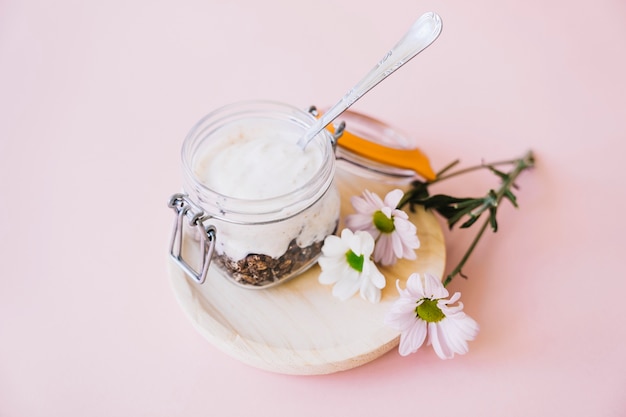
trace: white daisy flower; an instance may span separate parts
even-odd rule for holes
[[[468,352],[468,341],[474,340],[479,330],[478,324],[463,312],[463,304],[459,302],[456,306],[452,306],[460,299],[460,293],[456,292],[450,299],[446,299],[449,295],[440,280],[426,273],[422,278],[419,274],[415,273],[408,278],[405,291],[401,289],[398,282],[396,283],[400,296],[385,317],[385,324],[401,332],[399,349],[399,353],[403,356],[416,352],[422,345],[428,335],[428,345],[432,345],[437,355],[442,359],[452,358],[456,354],[464,354]]]
[[[354,231],[361,230],[369,232],[375,240],[374,261],[384,265],[393,265],[400,257],[411,260],[416,258],[415,249],[419,248],[420,242],[417,236],[415,225],[408,220],[408,215],[397,207],[404,194],[402,190],[397,189],[388,193],[383,200],[376,194],[365,190],[362,197],[355,196],[351,198],[351,202],[357,213],[346,216],[346,226]]]
[[[332,294],[342,300],[346,300],[354,295],[358,291],[361,297],[373,303],[380,301],[381,295],[381,290],[386,284],[385,278],[370,258],[374,248],[374,240],[369,233],[361,231],[354,233],[348,229],[344,229],[339,237],[333,235],[326,237],[322,250],[322,256],[317,260],[322,270],[319,277],[319,282],[323,284],[334,284]]]

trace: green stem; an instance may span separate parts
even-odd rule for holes
[[[477,245],[478,242],[481,238],[489,223],[489,219],[486,219],[481,228],[476,235],[473,240],[470,246],[458,264],[453,270],[446,278],[443,284],[445,288],[452,280],[456,275],[460,274],[462,269]]]
[[[515,183],[518,176],[526,169],[534,166],[534,156],[532,151],[528,151],[522,158],[509,162],[501,162],[504,163],[516,163],[515,168],[506,176],[497,192],[495,192],[495,198],[485,204],[469,215],[477,217],[491,205],[497,207],[505,195]],[[462,269],[469,258],[490,222],[488,217],[478,232],[467,251],[458,264],[446,278],[444,282],[444,287],[448,285],[456,275],[460,274]],[[455,172],[444,178],[449,178],[462,172],[469,172],[470,169]],[[474,166],[471,170],[480,168]],[[487,167],[490,165],[484,165],[480,167]],[[490,164],[492,166],[500,163]]]
[[[446,172],[448,168],[444,168],[437,176],[436,179],[428,182],[429,184],[433,184],[444,180],[475,171],[482,169],[486,169],[490,166],[510,165],[511,164],[518,163],[521,159],[515,159],[511,160],[506,160],[494,162],[495,163],[477,165],[459,170],[447,175],[441,175]]]
[[[520,159],[503,160],[487,164],[482,164],[469,167],[456,171],[447,175],[444,174],[459,163],[459,160],[456,160],[446,166],[438,172],[434,180],[426,181],[423,183],[425,188],[433,184],[435,184],[444,180],[475,171],[483,169],[487,169],[490,167],[504,165],[509,165],[517,163],[519,168],[520,161],[530,161],[530,163],[521,170],[533,165],[534,162],[532,152],[529,151]],[[410,201],[411,197],[410,193],[405,193],[405,194],[398,204],[396,208],[401,209]]]
[[[521,158],[514,161],[516,164],[515,168],[511,171],[503,181],[498,191],[494,193],[492,199],[487,199],[483,205],[469,214],[474,217],[480,216],[483,212],[491,207],[497,207],[506,193],[514,185],[515,181],[521,172],[534,165],[534,158],[531,151],[529,151]],[[489,164],[493,166],[494,164]]]
[[[448,171],[452,168],[460,163],[460,160],[456,160],[450,163],[441,170],[436,174],[436,178],[443,176],[444,173]]]
[[[514,185],[515,181],[520,174],[522,172],[526,169],[534,166],[534,156],[530,150],[524,156],[516,161],[516,165],[513,171],[509,172],[507,179],[505,180],[496,194],[496,202],[499,203],[502,199],[506,192]]]

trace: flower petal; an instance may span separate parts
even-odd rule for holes
[[[371,217],[371,216],[377,209],[377,207],[373,205],[368,201],[364,198],[356,196],[352,196],[350,201],[356,212],[362,214],[366,214]]]
[[[395,232],[391,234],[390,239],[391,241],[392,251],[395,258],[402,258],[403,254],[403,246],[401,238],[399,234]]]
[[[374,239],[368,232],[362,231],[357,231],[353,240],[350,247],[355,253],[359,255],[364,255],[365,259],[369,259],[375,247],[375,243]]]
[[[427,329],[426,322],[416,318],[412,326],[408,328],[405,332],[401,333],[400,339],[399,350],[400,355],[407,356],[408,354],[416,352],[423,344],[427,334]]]
[[[322,257],[318,260],[321,270],[318,280],[321,284],[333,284],[338,281],[347,274],[353,273],[357,271],[352,270],[346,262],[340,262],[335,259],[330,259]]]
[[[377,288],[381,289],[385,287],[386,285],[386,279],[384,275],[379,271],[375,264],[370,261],[371,267],[368,278],[371,283]]]
[[[455,331],[466,340],[470,341],[474,340],[477,335],[479,331],[479,327],[478,323],[464,313],[461,317],[450,319],[451,323],[453,323],[455,327]]]
[[[382,199],[375,193],[371,192],[368,190],[364,190],[364,197],[370,207],[372,207],[375,209],[372,211],[376,211],[384,207],[384,203]]]
[[[391,214],[394,218],[401,219],[403,220],[408,219],[408,214],[402,210],[398,209],[394,209]]]
[[[459,302],[455,305],[451,306],[446,303],[449,300],[442,299],[437,302],[438,306],[447,317],[454,317],[465,314],[462,312],[463,308],[463,303]]]
[[[399,308],[393,308],[385,315],[384,320],[384,324],[401,332],[405,331],[415,323],[416,317],[414,313],[403,311]]]
[[[417,230],[413,224],[410,221],[398,218],[394,218],[395,231],[393,232],[398,234],[405,248],[413,250],[420,248],[420,241],[417,235]]]
[[[350,243],[353,238],[354,234],[350,229],[344,228],[341,232],[341,239],[348,248],[350,247]]]
[[[400,201],[404,195],[404,192],[400,189],[396,189],[391,191],[385,196],[384,200],[384,204],[389,207],[395,210],[397,206]]]
[[[328,256],[330,257],[343,255],[347,252],[348,248],[347,244],[339,237],[334,235],[330,235],[325,238],[324,243],[322,248],[322,252],[324,256]]]
[[[441,359],[451,359],[454,355],[449,346],[445,336],[445,332],[443,332],[438,323],[430,322],[432,323],[428,323],[428,329],[429,341],[432,345],[435,352]]]
[[[449,294],[443,285],[441,281],[428,273],[424,273],[424,293],[427,298],[436,299],[447,298]]]
[[[463,354],[467,353],[469,349],[468,344],[461,331],[459,330],[457,322],[455,320],[443,319],[439,324],[439,328],[444,335],[452,353],[453,357],[455,353],[458,354]]]
[[[392,243],[390,234],[381,234],[376,242],[374,250],[374,260],[384,266],[394,264],[396,260],[395,256],[394,258]]]
[[[361,283],[360,292],[360,296],[364,299],[372,303],[378,303],[381,298],[381,290],[375,286],[372,282],[367,279],[363,279]]]
[[[449,300],[447,300],[445,304],[449,306],[450,305],[455,303],[460,299],[461,295],[461,293],[459,292],[455,292]]]
[[[346,274],[340,279],[337,281],[333,287],[332,294],[336,297],[343,301],[347,300],[359,291],[360,285],[359,274],[353,270]]]
[[[345,217],[346,227],[354,231],[361,230],[365,230],[371,232],[377,230],[373,224],[373,214],[352,214]]]
[[[408,277],[406,285],[406,289],[409,293],[416,301],[426,297],[426,295],[424,291],[423,282],[419,273],[413,273]]]

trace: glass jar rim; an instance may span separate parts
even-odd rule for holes
[[[211,134],[214,130],[231,122],[262,115],[291,123],[304,131],[317,120],[312,114],[289,104],[267,100],[248,100],[228,104],[214,110],[203,117],[193,126],[183,141],[181,152],[184,182],[184,189],[201,209],[212,217],[235,223],[267,223],[294,216],[311,206],[324,195],[333,180],[335,169],[335,158],[332,134],[325,129],[313,138],[309,145],[318,147],[322,153],[323,160],[315,174],[308,181],[289,193],[262,199],[248,199],[229,196],[212,189],[204,184],[193,171],[193,159],[198,148]]]

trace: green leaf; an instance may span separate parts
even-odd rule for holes
[[[427,199],[429,196],[428,186],[429,184],[420,180],[416,180],[411,183],[412,187],[406,192],[401,200],[396,207],[400,209],[407,204],[409,204],[409,209],[413,212],[415,212],[415,205],[420,204],[422,200]]]
[[[504,181],[506,181],[510,178],[509,174],[503,172],[499,170],[492,166],[488,166],[489,170],[499,177]]]
[[[470,202],[481,199],[469,198],[458,198],[440,194],[438,194],[423,200],[422,204],[427,207],[430,208],[453,206],[457,205],[462,207],[466,207],[468,202]]]
[[[448,221],[449,228],[451,228],[461,219],[475,209],[484,204],[484,199],[480,198],[460,198],[439,194],[420,200],[413,199],[409,202],[412,204],[419,204],[428,209],[433,209],[436,211]]]
[[[352,250],[348,250],[345,255],[346,256],[346,260],[350,267],[359,272],[362,272],[364,263],[364,255],[356,255]]]
[[[412,181],[412,187],[408,192],[412,199],[420,199],[427,198],[429,195],[428,187],[428,183],[418,180]]]
[[[511,189],[507,189],[506,191],[505,189],[503,196],[509,200],[512,203],[514,207],[518,208],[517,199],[515,195],[509,190]]]
[[[497,213],[498,206],[503,199],[509,200],[514,207],[518,207],[516,195],[512,192],[517,189],[516,180],[521,173],[534,165],[534,156],[530,150],[523,157],[515,160],[486,164],[459,170],[445,175],[441,175],[459,162],[456,161],[448,166],[438,174],[435,180],[428,182],[416,181],[412,183],[413,187],[407,192],[408,198],[402,200],[404,204],[408,203],[412,206],[421,205],[428,209],[433,209],[439,214],[446,219],[450,229],[458,222],[463,221],[460,228],[469,228],[481,218],[483,212],[489,211],[488,216],[482,224],[474,239],[456,267],[446,277],[444,281],[444,287],[448,285],[457,275],[466,278],[462,270],[484,232],[490,227],[494,233],[498,230]],[[492,189],[482,198],[458,198],[445,195],[439,195],[429,196],[428,186],[478,169],[488,169],[495,175],[501,179],[502,183],[496,192]],[[505,164],[514,164],[513,169],[507,173],[494,168]]]
[[[497,232],[498,227],[496,218],[497,208],[494,206],[490,206],[489,210],[490,214],[489,218],[490,222],[490,224],[494,233]]]
[[[468,228],[472,226],[480,217],[470,213],[469,216],[470,216],[469,220],[468,220],[459,227],[461,228]]]

